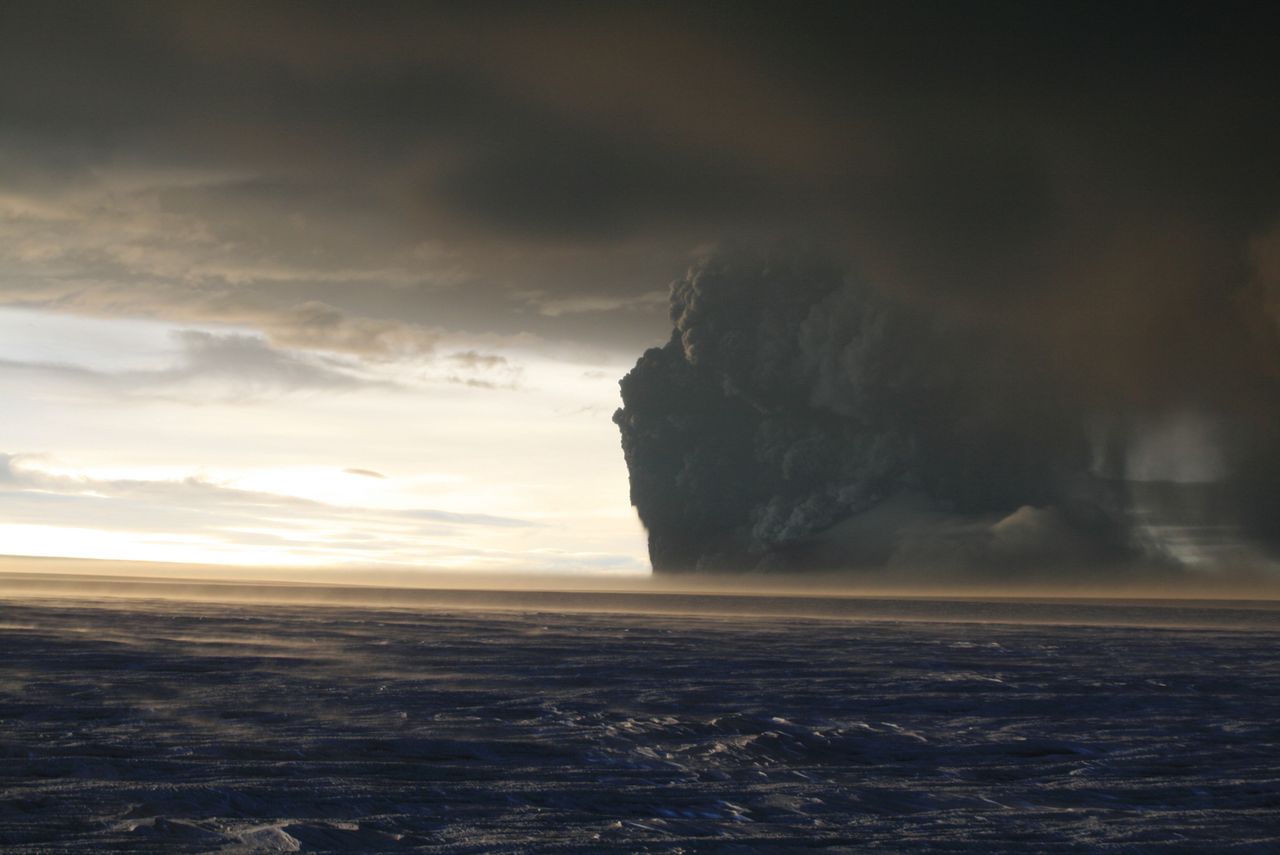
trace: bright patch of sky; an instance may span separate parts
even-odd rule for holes
[[[131,319],[102,320],[52,312],[0,307],[0,362],[29,362],[86,366],[101,371],[115,371],[157,369],[172,363],[177,346],[173,338],[173,326],[162,322]]]
[[[445,340],[433,355],[377,360],[281,348],[244,329],[77,316],[36,310],[0,309],[0,392],[7,401],[0,469],[0,551],[11,554],[239,564],[572,571],[646,571],[644,537],[627,499],[627,474],[610,414],[618,404],[617,381],[626,364],[580,364],[542,354],[533,346],[477,349]]]

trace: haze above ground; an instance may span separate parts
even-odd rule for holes
[[[1200,608],[1215,601],[1227,607],[1246,603],[1262,609],[1280,608],[1280,588],[1270,576],[1170,580],[1160,573],[1135,574],[1101,583],[1085,574],[1053,580],[1024,581],[934,577],[903,580],[899,572],[791,574],[787,575],[699,574],[680,576],[582,571],[571,574],[487,571],[440,571],[295,567],[258,567],[0,556],[0,595],[12,598],[205,600],[244,603],[265,602],[362,607],[454,607],[538,610],[768,614],[775,609],[794,616],[839,617],[839,601],[964,601],[995,604],[1025,602],[1160,603],[1169,608]],[[752,600],[781,602],[763,609]],[[435,603],[433,591],[446,597]]]

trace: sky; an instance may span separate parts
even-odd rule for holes
[[[614,423],[619,377],[671,333],[668,287],[714,248],[793,240],[819,244],[879,290],[945,318],[977,319],[1019,331],[1070,377],[1090,408],[1166,425],[1224,412],[1255,433],[1272,418],[1280,294],[1280,182],[1274,51],[1259,3],[504,3],[10,2],[0,8],[0,383],[6,404],[0,435],[0,553],[221,563],[644,572],[650,565]]]

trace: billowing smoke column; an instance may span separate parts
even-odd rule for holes
[[[1139,556],[1173,558],[1169,550],[1142,540],[1160,525],[1136,523],[1135,489],[1116,468],[1131,467],[1132,440],[1113,413],[1104,413],[1034,330],[974,313],[941,309],[875,290],[814,253],[777,251],[721,253],[699,264],[671,288],[672,337],[665,346],[648,350],[621,383],[624,407],[615,414],[631,478],[631,497],[649,534],[650,557],[655,571],[811,570],[852,567],[941,566],[957,570],[1014,573],[1026,568],[1063,565],[1100,567]],[[1223,500],[1187,499],[1187,491],[1174,486],[1173,505],[1209,501],[1222,516]],[[1143,482],[1148,506],[1165,493]],[[1156,442],[1155,460],[1172,459]]]

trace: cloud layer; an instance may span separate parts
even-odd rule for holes
[[[0,507],[5,525],[80,528],[123,533],[142,540],[188,542],[211,550],[241,551],[328,564],[341,560],[367,564],[402,563],[415,552],[425,558],[454,554],[447,541],[458,538],[462,529],[514,529],[534,527],[535,523],[511,517],[420,508],[357,507],[337,505],[286,495],[238,488],[195,475],[170,479],[107,479],[49,471],[47,462],[38,457],[0,453]]]
[[[990,3],[976,10],[920,0],[886,7],[862,4],[540,5],[536,10],[272,5],[6,3],[0,34],[0,201],[8,299],[41,299],[81,310],[180,314],[184,320],[253,320],[278,343],[371,352],[428,346],[435,328],[536,336],[623,348],[661,337],[661,309],[648,296],[680,271],[695,248],[730,236],[801,232],[829,240],[877,286],[967,310],[1005,312],[1113,363],[1139,363],[1154,342],[1188,337],[1186,371],[1209,349],[1200,302],[1208,292],[1271,277],[1279,179],[1263,167],[1280,141],[1271,94],[1274,59],[1258,5],[1122,2],[1107,8]]]

